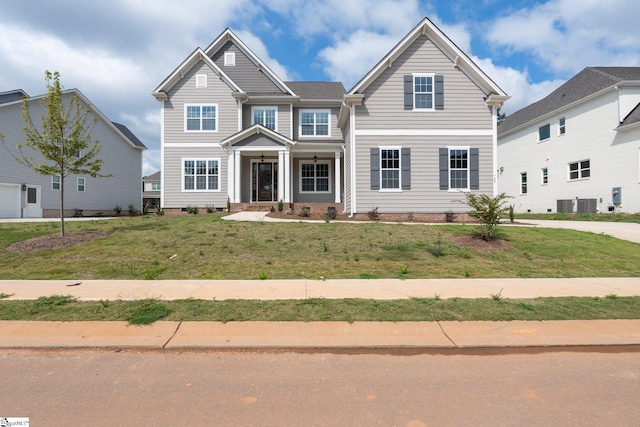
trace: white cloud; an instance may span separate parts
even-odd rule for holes
[[[161,170],[160,159],[160,150],[156,149],[149,149],[143,152],[142,176],[147,176]]]

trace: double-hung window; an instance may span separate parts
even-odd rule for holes
[[[309,193],[313,192],[318,193],[330,193],[330,181],[329,162],[315,162],[313,163],[301,163],[300,166],[300,193]]]
[[[380,164],[381,189],[400,189],[400,148],[382,148],[380,151],[380,156],[381,166]]]
[[[77,179],[77,191],[80,192],[85,192],[86,186],[86,182],[85,178],[79,177]]]
[[[563,117],[564,118],[560,118],[558,122],[558,133],[559,135],[563,135],[566,133],[566,129],[565,118]]]
[[[582,179],[590,177],[590,160],[584,160],[577,162],[571,163],[567,166],[569,166],[569,180],[573,180]]]
[[[183,191],[220,191],[219,175],[219,159],[183,159]]]
[[[544,167],[546,168],[542,168],[541,173],[541,184],[543,185],[547,185],[548,183],[548,168]]]
[[[52,176],[52,189],[55,190],[60,190],[61,186],[61,180],[60,176],[54,176],[56,175]]]
[[[161,183],[151,183],[151,190],[154,191],[160,191],[161,189]]]
[[[428,110],[433,109],[434,89],[434,75],[413,75],[414,89],[414,109],[419,110]]]
[[[185,104],[185,131],[192,132],[217,132],[217,104],[203,104],[199,105],[191,104]]]
[[[526,172],[520,174],[520,194],[525,195],[523,194],[527,194],[527,174]]]
[[[454,147],[449,149],[449,189],[454,189],[469,190],[469,152],[468,148],[458,148]]]
[[[300,110],[300,129],[299,134],[304,137],[313,136],[330,136],[330,110]]]
[[[276,107],[270,107],[252,106],[252,120],[253,124],[259,124],[272,130],[277,131],[276,127],[277,117],[277,111]]]

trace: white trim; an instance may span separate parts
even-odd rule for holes
[[[396,129],[361,129],[355,131],[355,135],[360,136],[493,136],[493,129]]]
[[[493,178],[493,197],[496,197],[498,194],[498,177],[497,140],[497,118],[498,114],[497,111],[498,107],[494,105],[492,108],[492,151],[493,149],[492,156]]]
[[[567,162],[567,182],[581,181],[590,179],[591,175],[591,165],[590,158],[585,158],[577,161]],[[589,162],[589,177],[582,177],[582,172],[587,169],[581,168],[581,163],[587,161]],[[577,170],[579,177],[571,179],[571,171],[570,167],[573,163],[579,165]]]
[[[299,162],[299,194],[330,194],[332,190],[331,167],[331,160],[318,160],[315,162],[311,159],[301,159]],[[328,173],[327,177],[328,181],[327,191],[303,191],[303,187],[302,182],[303,178],[302,173],[302,168],[303,164],[310,164],[314,165],[319,164],[328,164]],[[314,167],[314,188],[317,187],[317,168]]]
[[[219,123],[218,119],[219,113],[218,103],[185,103],[183,112],[184,118],[184,132],[191,133],[218,133]],[[187,130],[187,113],[188,107],[201,107],[200,116],[200,130]],[[202,107],[215,107],[215,115],[214,119],[215,123],[215,130],[202,130],[202,119],[203,121],[202,112]]]
[[[251,105],[251,125],[255,125],[256,123],[254,119],[254,110],[274,110],[274,129],[271,129],[266,126],[261,124],[263,126],[275,132],[278,132],[278,107],[271,105]],[[264,113],[263,118],[264,120]]]
[[[331,138],[331,128],[332,124],[331,115],[331,109],[304,108],[300,108],[298,112],[299,113],[298,140],[307,138],[312,139]],[[303,113],[314,113],[314,135],[302,135],[302,119],[301,117]],[[328,127],[326,135],[318,135],[316,132],[317,124],[317,113],[327,113],[327,127]]]
[[[293,162],[293,158],[290,154],[289,149],[284,152],[284,166],[285,170],[283,172],[285,178],[284,199],[284,203],[289,203],[293,199],[292,194],[293,191],[291,183],[291,172]]]
[[[537,142],[541,142],[548,141],[551,137],[551,131],[550,122],[537,127]],[[541,139],[540,134],[540,130],[545,127],[549,126],[549,135],[547,138]]]
[[[235,153],[237,153],[233,150],[228,150],[228,156],[227,160],[228,164],[227,175],[227,194],[230,201],[235,203],[235,196],[234,192],[235,184]]]
[[[220,148],[222,144],[218,143],[198,142],[191,142],[189,143],[164,143],[164,148]]]
[[[86,178],[82,177],[77,177],[77,181],[76,190],[78,192],[86,192]],[[84,181],[83,182],[82,186],[84,190],[80,190],[80,180]]]
[[[379,192],[402,192],[402,146],[378,146],[379,154],[379,163],[378,167],[379,173]],[[398,188],[383,188],[382,182],[383,180],[382,174],[383,170],[382,163],[382,150],[391,150],[398,151],[398,166],[397,170],[398,172]],[[384,170],[395,170],[395,168],[387,168]]]
[[[235,52],[231,51],[226,51],[228,52],[224,52],[224,66],[234,66],[236,65],[235,58]]]
[[[351,163],[351,192],[350,190],[351,208],[350,215],[353,216],[356,212],[356,161],[356,136],[357,136],[355,120],[356,118],[356,105],[351,103],[350,110],[350,126],[351,130],[350,134],[351,140],[350,159]]]
[[[335,196],[334,203],[341,203],[341,152],[337,150],[334,154],[335,158],[334,163],[334,176]]]
[[[412,82],[412,87],[413,107],[412,111],[421,112],[435,111],[435,73],[413,73],[412,76],[413,77]],[[432,106],[429,108],[416,108],[416,98],[415,83],[416,77],[426,77],[431,78],[431,102]],[[420,94],[429,94],[429,92],[420,92]]]
[[[235,167],[234,168],[235,173],[234,186],[234,199],[235,203],[240,203],[241,199],[241,154],[237,151],[234,156]]]
[[[218,157],[205,158],[193,157],[182,157],[180,163],[181,173],[181,185],[180,192],[189,193],[200,193],[221,192],[222,183],[221,174],[221,159]],[[217,189],[197,189],[196,186],[197,186],[196,177],[198,176],[196,172],[197,168],[196,162],[203,161],[207,162],[207,170],[208,168],[208,161],[217,161],[218,175],[217,173],[218,181]],[[185,189],[185,183],[184,162],[187,161],[194,161],[194,189]],[[209,177],[208,173],[204,176]],[[208,186],[208,180],[207,182],[207,188]]]
[[[196,88],[207,88],[207,74],[197,73],[196,76]]]
[[[285,178],[284,173],[284,150],[278,150],[278,174],[277,181],[278,179],[277,201],[284,200],[284,195],[285,187],[284,180],[289,178]]]
[[[161,126],[160,143],[160,157],[161,171],[165,169],[164,160],[165,162],[165,150],[166,146],[165,139],[165,101],[161,99],[161,113],[160,122]],[[160,191],[160,208],[164,207],[163,203],[165,199],[165,173],[161,172],[160,177],[161,188]]]

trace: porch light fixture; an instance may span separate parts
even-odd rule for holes
[[[315,153],[313,159],[314,163],[317,163],[317,160],[318,158],[316,154]]]
[[[264,154],[261,154],[260,159],[261,157],[261,162],[264,162]]]
[[[25,192],[27,191],[27,187],[26,183],[23,183],[21,187],[21,189],[24,193]]]

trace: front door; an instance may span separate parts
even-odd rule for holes
[[[42,217],[42,212],[40,204],[40,186],[27,186],[26,199],[26,207],[24,213],[24,218],[38,218]]]
[[[272,202],[276,200],[277,196],[277,163],[267,162],[262,161],[253,163],[252,174],[252,201],[263,202]]]

